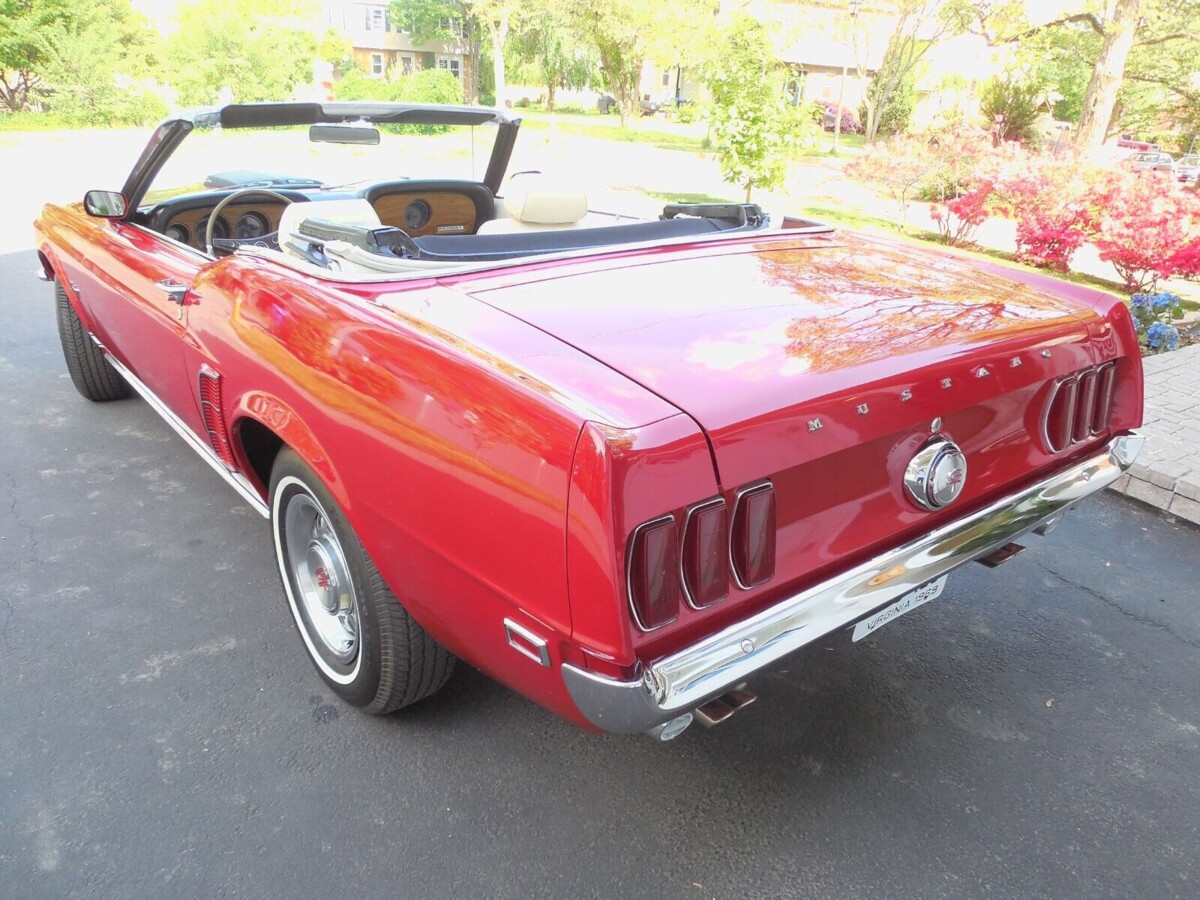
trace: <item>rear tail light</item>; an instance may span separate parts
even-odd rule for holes
[[[1047,399],[1042,418],[1042,437],[1050,453],[1060,453],[1075,444],[1106,431],[1110,425],[1113,389],[1115,384],[1116,366],[1114,361],[1061,378],[1054,384]]]
[[[724,599],[728,592],[729,567],[727,510],[723,499],[718,498],[690,508],[685,516],[682,542],[681,575],[685,597],[689,605],[700,610]]]
[[[730,545],[730,557],[734,576],[741,589],[748,589],[761,584],[773,577],[775,571],[776,519],[776,498],[773,486],[768,483],[748,488],[738,494],[733,510]]]
[[[673,515],[668,515],[639,526],[631,535],[627,560],[627,587],[631,608],[638,627],[645,631],[650,631],[668,624],[678,616],[680,593],[678,538],[678,529]]]
[[[737,492],[731,516],[724,500],[719,497],[688,507],[679,526],[675,515],[668,514],[637,526],[628,539],[626,557],[626,586],[633,618],[638,628],[647,633],[677,620],[683,600],[692,609],[701,610],[719,602],[728,596],[731,568],[736,584],[744,590],[759,586],[774,577],[776,554],[776,498],[773,485],[767,481]]]

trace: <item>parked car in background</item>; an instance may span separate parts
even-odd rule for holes
[[[1122,135],[1117,141],[1117,147],[1121,149],[1127,149],[1139,151],[1146,151],[1157,150],[1158,146],[1149,141],[1138,139],[1130,135]]]
[[[1186,154],[1176,161],[1174,171],[1176,176],[1181,182],[1188,183],[1195,183],[1200,180],[1200,154],[1193,154]]]
[[[639,99],[639,108],[641,116],[652,116],[665,109],[668,104],[652,98],[647,94]],[[607,115],[618,111],[618,101],[611,93],[603,93],[597,99],[596,108],[599,113]]]
[[[240,104],[175,116],[157,128],[121,190],[88,191],[81,203],[46,206],[35,225],[39,277],[51,283],[66,369],[83,398],[106,402],[138,393],[269,525],[287,609],[305,652],[332,693],[369,713],[389,713],[438,692],[459,657],[583,728],[669,739],[695,721],[717,724],[750,702],[753,679],[782,658],[829,636],[854,642],[939,595],[954,569],[976,560],[993,567],[1016,556],[1022,535],[1050,530],[1066,511],[1118,479],[1138,455],[1143,405],[1141,356],[1129,308],[1114,296],[1045,276],[786,217],[775,223],[754,204],[674,204],[640,222],[593,211],[581,190],[504,179],[521,122],[498,110],[379,103]],[[213,598],[212,616],[246,603],[262,597]],[[1015,584],[996,581],[993,595],[973,602],[1004,603]],[[275,642],[248,634],[245,646],[263,649]],[[245,684],[244,704],[265,696]]]
[[[1169,154],[1162,151],[1143,151],[1135,154],[1127,159],[1126,163],[1135,171],[1157,171],[1167,173],[1172,173],[1174,168],[1174,158]]]

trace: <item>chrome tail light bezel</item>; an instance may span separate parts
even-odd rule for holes
[[[769,495],[774,505],[778,503],[773,482],[767,481],[747,486],[739,490],[735,496],[728,526],[729,542],[729,566],[731,575],[739,589],[748,590],[765,584],[773,578],[775,573],[775,559],[777,536],[777,506],[773,507],[769,538],[771,542],[771,558],[770,570],[766,575],[757,579],[744,578],[739,566],[735,549],[738,533],[739,522],[749,500],[758,496]]]
[[[730,522],[726,513],[727,505],[723,497],[716,497],[690,506],[684,513],[683,524],[680,534],[679,569],[680,582],[684,599],[688,606],[695,610],[703,610],[723,601],[728,595],[728,585],[730,574],[729,562]],[[724,568],[725,591],[718,597],[703,602],[696,595],[696,587],[690,583],[688,572],[688,539],[702,514],[713,511],[720,511],[724,516],[723,541],[720,550]]]
[[[1112,409],[1112,398],[1116,380],[1116,361],[1111,361],[1055,379],[1042,408],[1039,422],[1040,438],[1046,450],[1055,455],[1065,452],[1073,446],[1104,433],[1109,429]],[[1061,410],[1060,420],[1055,421],[1055,414]]]
[[[625,565],[625,582],[628,604],[634,622],[641,631],[648,633],[670,625],[679,618],[679,596],[683,590],[679,572],[680,544],[678,524],[673,514],[666,514],[638,525],[631,533],[627,545]],[[647,533],[655,529],[670,527],[675,533],[669,544],[674,547],[675,563],[667,567],[673,584],[676,600],[673,614],[663,621],[648,625],[643,621],[643,617],[639,610],[634,588],[634,567],[639,549]]]

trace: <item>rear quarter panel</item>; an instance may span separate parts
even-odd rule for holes
[[[539,702],[579,722],[556,670],[563,660],[576,660],[567,588],[565,524],[572,459],[583,423],[590,419],[618,424],[664,418],[675,410],[550,337],[432,281],[412,283],[368,299],[254,258],[232,257],[197,280],[189,319],[197,350],[189,371],[205,363],[221,372],[231,433],[237,435],[239,417],[251,417],[282,435],[295,434],[304,445],[296,448],[335,495],[368,553],[408,610],[450,651]],[[552,668],[544,668],[508,648],[502,622],[507,615],[550,641]]]

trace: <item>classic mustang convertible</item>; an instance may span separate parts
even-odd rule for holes
[[[65,363],[81,395],[100,402],[138,393],[270,524],[287,603],[307,653],[332,691],[369,713],[389,713],[437,692],[460,657],[565,718],[592,729],[673,737],[694,721],[719,723],[754,698],[747,686],[762,668],[834,631],[856,640],[939,593],[950,570],[974,560],[994,565],[1015,554],[1019,536],[1052,528],[1067,508],[1116,480],[1141,448],[1142,374],[1135,332],[1125,305],[1086,288],[785,218],[776,227],[754,204],[668,205],[655,220],[630,220],[591,209],[584,192],[527,173],[504,179],[520,122],[488,109],[332,103],[235,105],[170,119],[158,128],[121,191],[91,191],[80,205],[47,206],[35,227],[43,279],[54,282]]]

